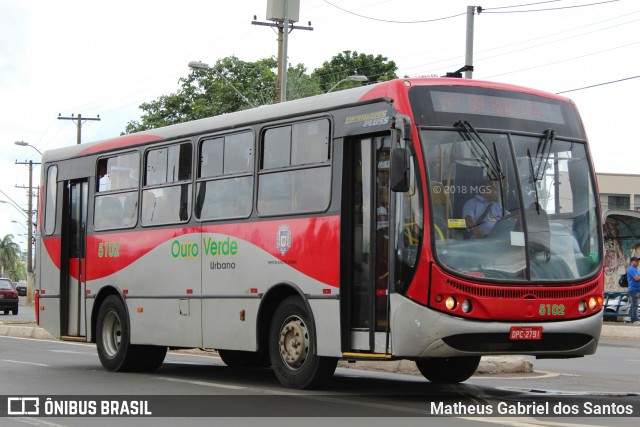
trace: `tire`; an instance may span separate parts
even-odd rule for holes
[[[16,307],[11,310],[11,311],[13,315],[17,315],[19,310],[17,306]],[[5,311],[5,314],[8,314],[8,311]]]
[[[5,316],[6,315],[8,315],[10,310],[6,309],[4,311]]]
[[[268,355],[263,352],[237,351],[235,350],[218,350],[218,354],[222,360],[227,366],[235,368],[261,368],[270,367],[271,365]]]
[[[101,306],[98,313],[96,333],[96,344],[99,358],[104,368],[109,371],[149,371],[157,369],[163,363],[168,348],[148,345],[130,345],[130,329],[127,312],[123,302],[118,296],[112,295],[107,297]]]
[[[417,359],[415,363],[422,375],[432,383],[455,383],[464,382],[472,376],[478,367],[480,360],[480,356],[466,356],[462,357],[434,358]]]
[[[331,378],[336,368],[337,358],[317,356],[315,333],[315,328],[307,309],[299,297],[293,296],[287,298],[280,303],[274,314],[269,335],[269,353],[272,367],[278,380],[286,387],[301,389],[318,388]]]

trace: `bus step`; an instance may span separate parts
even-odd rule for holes
[[[370,359],[377,359],[390,360],[394,357],[393,356],[389,354],[367,353],[365,353],[343,352],[343,357],[347,358]]]
[[[59,338],[63,341],[69,341],[82,342],[86,342],[87,340],[86,336],[62,336]]]

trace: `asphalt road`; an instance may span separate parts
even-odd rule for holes
[[[465,384],[444,386],[432,384],[417,376],[339,369],[327,388],[321,391],[300,391],[282,388],[270,370],[231,369],[212,356],[170,353],[162,367],[154,373],[109,373],[101,368],[94,345],[0,337],[0,394],[5,399],[9,396],[52,396],[55,400],[67,394],[67,399],[101,399],[100,395],[115,396],[120,399],[143,400],[150,399],[155,415],[181,415],[181,418],[117,418],[87,418],[14,416],[0,419],[0,425],[15,426],[35,425],[44,426],[127,425],[146,426],[183,425],[348,426],[421,426],[428,425],[467,426],[473,425],[544,426],[636,426],[640,420],[640,400],[637,374],[640,363],[640,342],[633,340],[604,340],[597,355],[582,359],[536,362],[536,369],[545,371],[526,376],[474,377]],[[459,413],[447,418],[424,418],[431,413],[433,403],[444,408],[462,406],[468,411],[471,407],[515,408],[517,404],[531,406],[549,403],[549,409],[560,403],[568,410],[589,404],[595,407],[633,405],[634,417],[591,417],[571,418],[528,416],[517,418],[499,416],[495,413],[478,418]],[[198,411],[214,414],[214,418],[194,418]],[[0,410],[6,409],[5,403],[0,401]]]

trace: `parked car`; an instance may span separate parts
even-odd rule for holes
[[[628,294],[625,292],[618,292],[610,293],[605,293],[604,314],[605,320],[629,320],[630,314],[630,303]],[[639,303],[639,311],[640,309],[640,301]]]
[[[23,282],[21,282],[17,284],[16,289],[18,293],[19,296],[26,296],[27,294],[27,284]]]
[[[4,310],[4,314],[9,314],[10,310],[14,316],[18,314],[18,306],[19,302],[18,293],[16,289],[14,289],[13,283],[10,279],[0,278],[0,310]]]

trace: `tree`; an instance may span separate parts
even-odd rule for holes
[[[278,100],[277,85],[277,62],[275,58],[266,58],[253,62],[246,62],[232,56],[217,61],[212,70],[200,69],[191,71],[189,75],[179,79],[180,87],[177,92],[161,96],[153,101],[143,103],[139,106],[143,111],[140,121],[130,121],[126,126],[124,134],[141,131],[246,109],[251,107],[236,91],[229,86],[229,82],[255,106],[270,104]],[[306,68],[301,64],[289,67],[287,73],[287,99],[292,100],[320,94],[325,92],[337,82],[346,77],[357,73],[366,74],[370,81],[388,80],[396,77],[395,72],[397,68],[393,61],[388,61],[386,57],[360,54],[348,50],[323,63],[323,67],[308,74]],[[343,88],[362,84],[345,82]]]
[[[276,98],[276,90],[277,76],[274,71],[277,67],[277,61],[273,58],[267,58],[252,62],[246,62],[232,56],[217,61],[213,67],[215,71],[203,69],[192,70],[188,76],[180,79],[180,89],[175,93],[161,96],[157,100],[141,104],[140,108],[144,111],[140,122],[132,121],[127,124],[125,133],[130,133],[242,110],[252,107],[229,86],[229,82],[254,105],[271,104]]]
[[[324,61],[323,66],[313,71],[313,76],[317,78],[319,82],[321,90],[325,92],[332,88],[335,84],[351,75],[365,75],[371,82],[391,80],[398,77],[395,73],[397,67],[394,61],[389,61],[388,58],[381,55],[374,56],[347,50],[331,58],[331,61]],[[361,83],[349,82],[344,82],[341,86],[342,89],[361,85]]]
[[[20,254],[21,252],[19,247],[13,240],[13,235],[9,234],[4,236],[0,241],[0,274],[5,278],[5,272],[15,271],[18,270],[18,265],[20,258]]]

